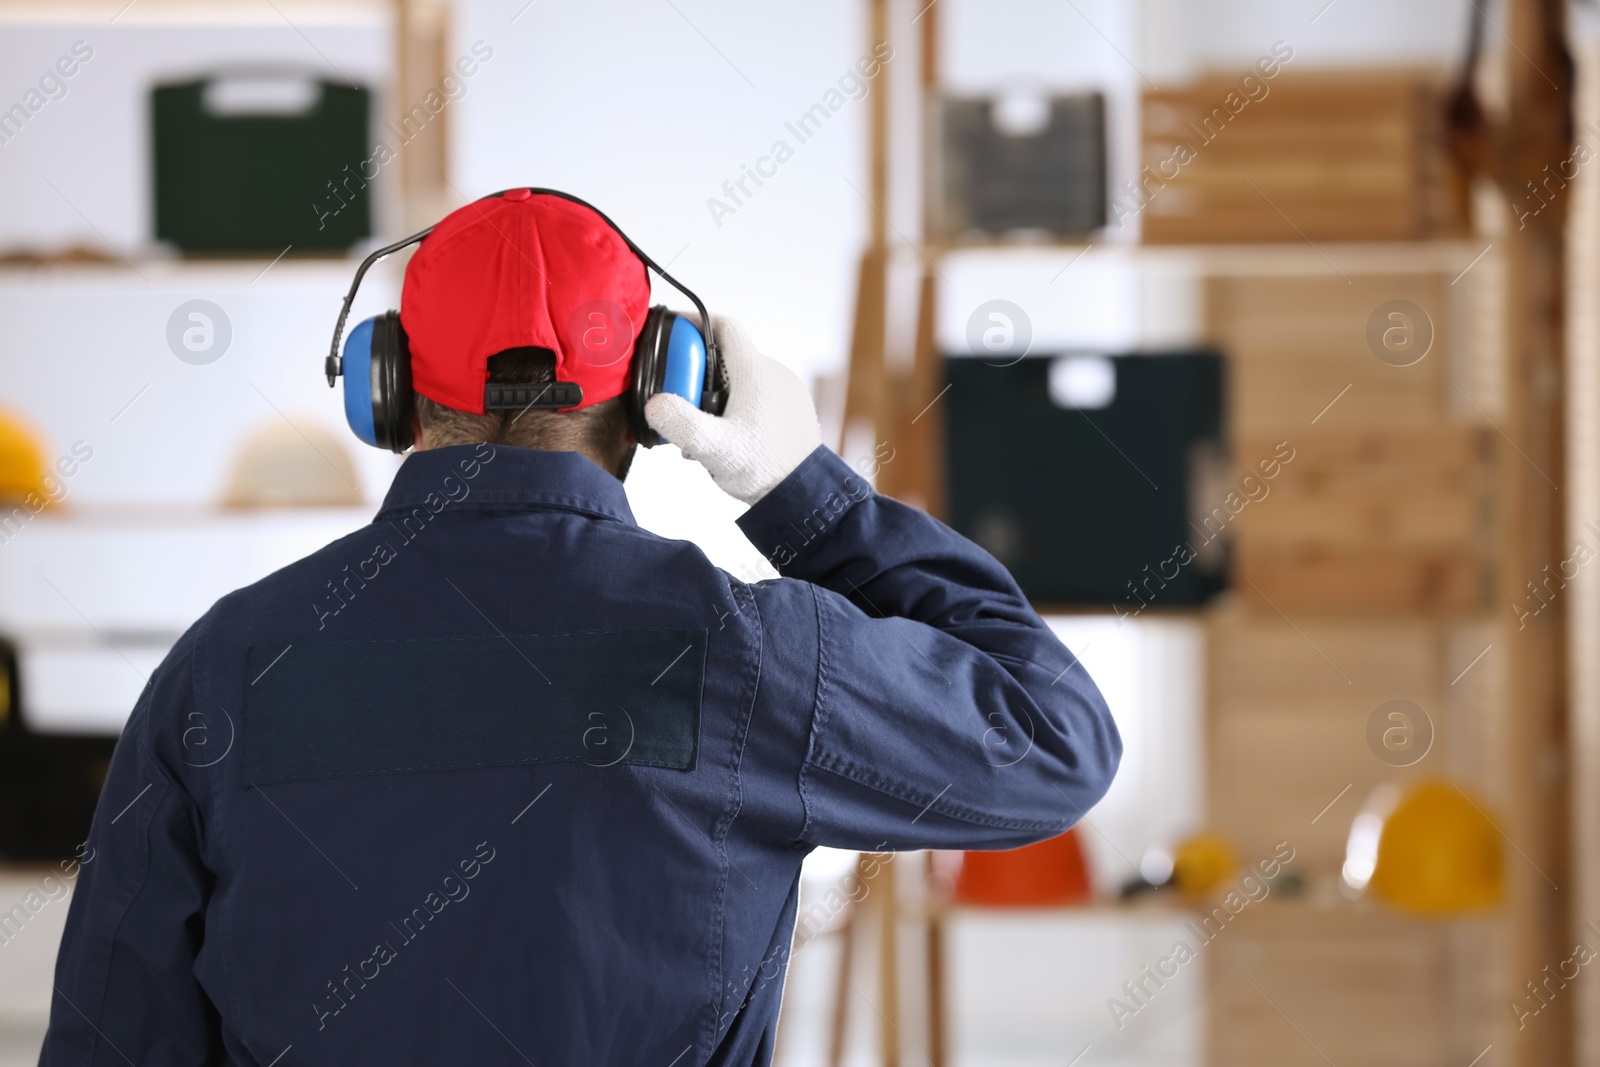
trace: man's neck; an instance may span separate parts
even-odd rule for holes
[[[611,470],[600,458],[585,450],[544,450],[548,451],[565,451],[582,456],[607,473],[621,481],[625,480],[634,452],[630,451],[619,472]],[[415,434],[412,451],[417,452],[427,451],[437,447],[429,443],[426,432],[419,429]],[[498,445],[495,447],[521,447],[523,446]],[[469,445],[480,442],[461,442]]]

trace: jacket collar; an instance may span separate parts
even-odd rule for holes
[[[438,448],[409,454],[395,477],[376,518],[381,521],[423,506],[436,513],[447,506],[453,510],[568,510],[635,525],[622,483],[581,454],[482,443]]]

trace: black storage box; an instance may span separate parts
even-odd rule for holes
[[[975,358],[947,358],[947,436],[949,516],[953,527],[997,555],[1036,604],[1114,609],[1119,613],[1201,604],[1226,586],[1227,533],[1204,524],[1226,473],[1223,431],[1223,368],[1219,354],[1198,352],[1090,357],[1096,365],[1056,366],[1067,381],[1088,379],[1093,396],[1085,406],[1062,406],[1062,386],[1052,387],[1052,366],[1069,357],[1032,356],[1002,363]]]
[[[24,863],[53,862],[83,855],[79,847],[86,839],[117,738],[96,736],[52,736],[36,734],[27,728],[22,711],[23,688],[18,674],[18,656],[14,644],[0,636],[0,861]]]
[[[1049,116],[1041,129],[1027,134],[1007,133],[994,120],[999,101],[988,98],[946,98],[940,105],[939,187],[933,192],[938,231],[947,238],[957,238],[969,230],[995,235],[1014,230],[1043,230],[1054,235],[1079,236],[1107,225],[1106,135],[1104,98],[1099,94],[1052,97],[1043,102]]]
[[[239,82],[269,82],[272,76],[239,74],[156,87],[152,93],[152,112],[156,238],[173,243],[185,253],[277,255],[284,252],[343,252],[372,234],[371,179],[376,173],[369,139],[369,90],[312,79],[299,79],[303,101],[283,107],[218,106],[217,87],[229,79]]]

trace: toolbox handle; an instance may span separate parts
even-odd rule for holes
[[[208,114],[218,117],[263,116],[287,117],[304,116],[316,110],[322,102],[323,82],[314,75],[302,72],[263,70],[243,70],[210,76],[203,82],[202,105]]]

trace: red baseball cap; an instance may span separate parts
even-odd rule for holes
[[[555,353],[557,380],[576,382],[582,390],[581,408],[616,397],[627,391],[633,345],[645,325],[651,286],[645,266],[617,231],[595,210],[563,197],[522,188],[476,201],[448,215],[424,238],[406,268],[401,301],[401,322],[409,341],[414,391],[452,409],[483,414],[488,357],[512,348],[539,347]]]

